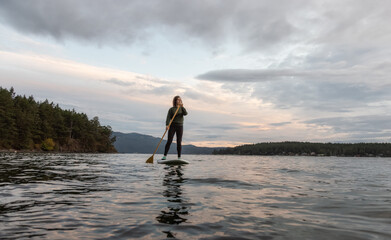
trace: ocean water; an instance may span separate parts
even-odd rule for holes
[[[183,166],[169,166],[144,163],[151,155],[139,154],[0,154],[0,239],[213,239],[391,239],[391,158],[293,157],[265,156],[183,155],[191,164]]]

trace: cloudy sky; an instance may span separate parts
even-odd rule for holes
[[[387,0],[274,0],[235,1],[229,0],[186,1],[182,0],[116,0],[66,0],[62,1],[40,0],[0,0],[0,86],[4,88],[14,87],[17,94],[33,95],[38,101],[48,99],[65,108],[87,113],[90,118],[98,116],[102,124],[111,126],[114,131],[135,132],[160,137],[164,134],[165,117],[174,95],[180,95],[189,113],[185,120],[184,144],[194,144],[200,146],[233,146],[238,144],[277,141],[347,142],[391,142],[391,130],[391,2]]]

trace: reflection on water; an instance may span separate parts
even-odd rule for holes
[[[167,201],[167,206],[165,210],[162,210],[160,214],[155,218],[158,222],[166,224],[173,224],[178,225],[182,223],[187,221],[186,217],[189,213],[187,204],[188,202],[183,195],[182,184],[187,181],[183,176],[183,170],[181,166],[165,166],[164,169],[166,171],[163,180],[163,184],[164,189],[163,194]],[[162,231],[166,234],[168,238],[173,238],[174,234],[170,231]]]

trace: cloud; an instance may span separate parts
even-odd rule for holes
[[[391,80],[388,73],[391,72],[391,62],[387,60],[382,61],[369,62],[365,65],[346,66],[328,64],[328,68],[320,69],[227,69],[211,71],[205,73],[197,76],[197,78],[215,82],[223,83],[222,88],[231,91],[232,93],[239,94],[260,100],[264,103],[269,103],[280,109],[300,108],[310,110],[330,112],[350,112],[367,107],[371,107],[375,104],[391,100],[389,92],[391,89]]]
[[[365,82],[371,81],[384,83],[384,81],[391,82],[387,75],[391,70],[391,62],[387,59],[384,60],[375,62],[370,62],[365,64],[359,64],[352,66],[343,66],[336,64],[332,64],[324,65],[320,68],[300,69],[301,68],[293,69],[227,69],[213,70],[196,76],[197,79],[221,82],[263,82],[285,80],[289,80],[293,81],[297,79],[302,79],[315,81],[320,80],[322,81]]]
[[[206,103],[222,103],[223,101],[219,99],[215,96],[209,94],[201,88],[199,89],[189,86],[184,83],[176,82],[172,82],[160,79],[147,76],[136,76],[129,80],[122,80],[115,78],[108,79],[102,81],[109,83],[122,87],[122,92],[126,94],[146,94],[157,95],[174,96],[179,94],[183,96],[185,99],[189,99],[198,101],[202,101]],[[140,86],[137,82],[141,82],[145,83]]]
[[[362,115],[364,116],[346,117],[342,117],[322,118],[310,120],[303,122],[309,124],[314,124],[320,126],[327,126],[332,127],[335,131],[340,133],[343,132],[356,132],[354,133],[360,132],[369,133],[390,132],[391,126],[391,115],[385,115],[381,116],[379,115]]]
[[[380,88],[371,86],[370,84],[360,83],[341,83],[335,82],[302,80],[300,81],[282,81],[277,83],[259,84],[254,87],[253,96],[260,99],[265,102],[271,103],[276,107],[282,109],[297,108],[301,108],[314,111],[337,112],[348,112],[369,107],[375,103],[391,100],[389,93],[391,89],[391,85],[385,85]]]
[[[262,70],[254,69],[224,69],[222,70],[215,70],[196,76],[197,79],[204,80],[216,81],[227,82],[259,82],[275,80],[283,79],[285,77],[289,77],[293,75],[297,75],[300,74],[290,70],[273,70],[265,69],[267,70],[261,69]]]
[[[315,80],[320,78],[323,79],[327,78],[330,80],[333,78],[342,78],[348,76],[349,71],[345,69],[341,70],[334,69],[324,70],[304,70],[282,69],[224,69],[222,70],[216,70],[210,71],[200,75],[196,76],[197,79],[204,80],[216,81],[221,82],[264,82],[276,80],[276,81],[281,80],[290,79],[292,80],[297,78],[304,79],[302,78]],[[350,74],[356,73],[353,70]]]
[[[244,2],[231,0],[169,1],[118,0],[114,3],[108,0],[87,0],[81,1],[73,0],[63,1],[37,0],[33,2],[21,0],[1,1],[0,18],[5,23],[24,33],[46,36],[62,41],[72,39],[89,43],[93,42],[99,45],[146,43],[152,40],[155,34],[171,39],[191,41],[195,40],[218,49],[229,43],[239,44],[245,52],[274,53],[284,51],[291,51],[299,46],[303,46],[311,51],[319,52],[318,56],[310,56],[305,52],[298,52],[285,61],[298,57],[308,60],[320,58],[334,61],[338,59],[342,61],[352,60],[354,56],[359,56],[372,49],[380,50],[391,41],[388,26],[391,19],[389,12],[391,3],[386,1],[376,5],[366,0],[344,1],[316,1],[306,0],[288,1],[249,0]]]
[[[268,125],[275,126],[283,126],[291,124],[291,122],[279,122],[277,123],[271,123]]]
[[[222,137],[221,135],[208,135],[206,136],[205,137],[205,138],[210,139],[214,139]]]
[[[132,86],[136,83],[132,82],[128,82],[116,79],[117,78],[110,78],[112,79],[105,80],[103,81],[110,83],[121,86],[125,87]]]
[[[310,1],[282,1],[274,2],[257,0],[242,2],[232,0],[208,1],[151,1],[135,0],[131,1],[121,0],[114,2],[107,0],[92,0],[78,1],[74,0],[62,1],[38,0],[34,2],[28,2],[21,0],[3,1],[0,13],[3,20],[20,31],[39,35],[50,36],[58,40],[76,39],[89,42],[94,41],[100,44],[111,43],[122,43],[127,44],[139,41],[144,42],[149,40],[155,31],[166,36],[174,36],[186,39],[190,38],[200,40],[205,43],[215,46],[225,42],[227,38],[244,43],[245,49],[253,49],[264,50],[269,47],[278,45],[282,42],[292,41],[294,42],[301,38],[302,32],[305,28],[300,26],[302,21],[291,21],[297,19],[302,19],[308,9],[317,6]]]
[[[203,102],[207,104],[214,104],[212,105],[218,104],[222,104],[224,103],[224,99],[220,97],[213,94],[213,92],[208,91],[208,89],[203,86],[200,86],[196,87],[189,87],[185,88],[185,92],[183,93],[183,97],[194,100],[198,102]]]
[[[324,127],[331,128],[333,132],[337,134],[341,134],[345,135],[344,139],[356,140],[361,139],[361,141],[389,141],[391,132],[391,115],[361,115],[363,116],[345,117],[339,117],[321,118],[304,121],[304,123],[314,126]]]

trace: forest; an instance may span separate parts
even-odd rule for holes
[[[112,130],[110,126],[101,126],[98,117],[88,119],[87,115],[83,113],[78,113],[74,110],[63,110],[56,104],[47,100],[40,102],[35,101],[33,96],[28,97],[24,96],[16,95],[13,88],[8,89],[0,87],[0,150],[48,151],[65,152],[98,152],[102,153],[107,152],[117,152],[114,147],[115,137],[112,137]]]
[[[268,143],[262,143],[243,145],[231,148],[227,148],[216,150],[212,154],[221,154],[244,155],[283,155],[316,156],[345,156],[368,157],[391,157],[391,143],[321,143],[299,142],[270,142]]]

